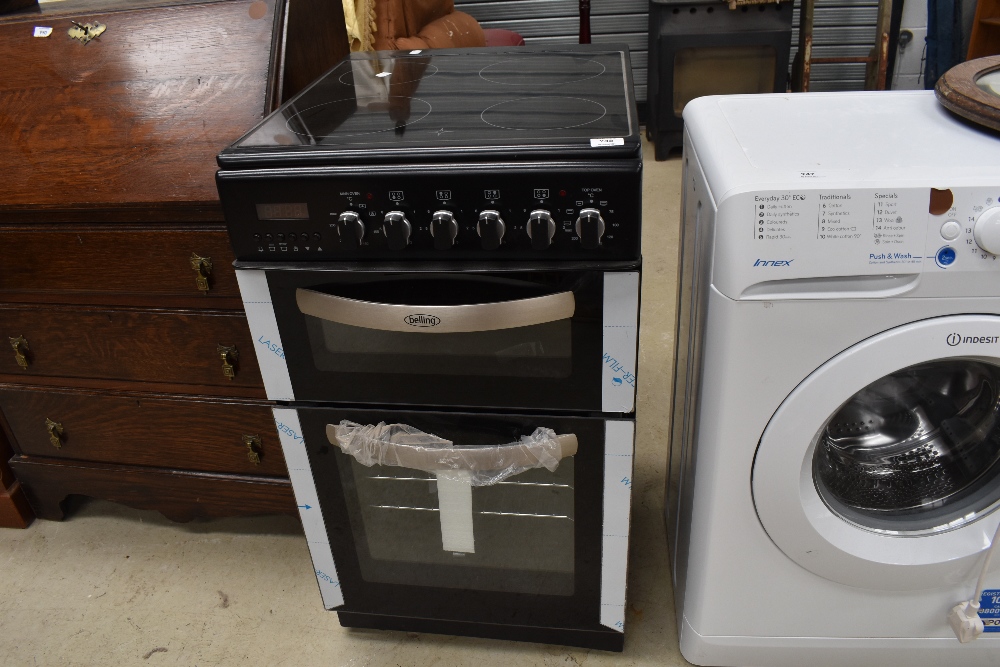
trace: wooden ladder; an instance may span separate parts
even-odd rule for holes
[[[799,48],[792,68],[792,91],[797,92],[809,92],[812,64],[855,63],[866,63],[865,90],[885,90],[889,45],[889,35],[892,11],[892,0],[879,0],[875,44],[867,57],[836,57],[816,58],[812,57],[813,31],[815,0],[802,0],[799,33]]]

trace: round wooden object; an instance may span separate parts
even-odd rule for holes
[[[973,122],[1000,131],[1000,56],[989,56],[959,64],[947,71],[937,82],[935,89],[938,100],[949,110]]]

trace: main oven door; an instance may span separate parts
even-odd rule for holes
[[[617,632],[623,631],[634,421],[592,418],[315,408],[275,408],[275,417],[325,603],[341,612],[447,621]],[[555,438],[546,443],[540,432]]]
[[[636,270],[610,271],[586,270],[456,271],[405,271],[346,265],[335,269],[238,269],[238,277],[269,397],[275,400],[435,406],[542,409],[631,413],[634,408],[634,398],[639,278]]]

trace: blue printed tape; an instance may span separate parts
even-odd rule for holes
[[[984,624],[984,631],[989,632],[1000,633],[1000,590],[996,589],[986,590],[981,594],[979,615]]]

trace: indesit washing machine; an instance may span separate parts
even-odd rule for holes
[[[697,665],[767,666],[1000,664],[1000,572],[993,568],[980,580],[1000,518],[1000,360],[1000,138],[951,117],[928,91],[708,97],[691,102],[685,110],[684,191],[670,465],[666,509],[681,652]],[[971,599],[981,602],[982,635],[977,632]]]

